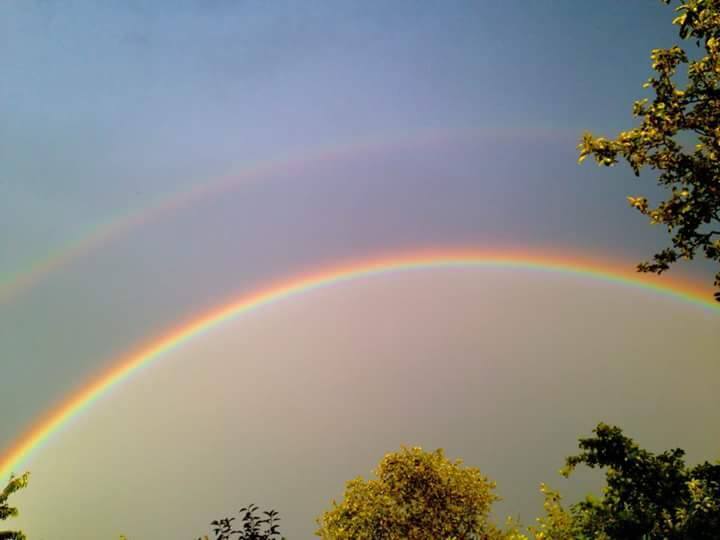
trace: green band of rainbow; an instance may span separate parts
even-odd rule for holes
[[[205,182],[192,185],[186,189],[166,195],[151,203],[94,226],[85,234],[60,246],[56,250],[16,271],[0,275],[0,304],[10,301],[19,294],[30,289],[45,277],[124,234],[193,205],[200,201],[239,187],[279,175],[296,172],[316,164],[346,160],[363,155],[370,155],[374,152],[401,149],[405,147],[420,149],[426,146],[456,140],[469,140],[482,137],[496,140],[505,137],[515,138],[521,136],[534,138],[569,135],[565,130],[535,129],[443,129],[435,128],[411,133],[391,136],[358,138],[347,142],[325,146],[251,164],[243,167],[240,171]]]
[[[407,255],[396,255],[342,265],[295,277],[248,294],[173,329],[116,361],[111,369],[82,388],[58,406],[52,409],[0,456],[0,477],[4,477],[23,465],[30,454],[45,442],[71,419],[89,407],[106,392],[164,355],[197,336],[237,316],[289,297],[305,293],[315,289],[356,279],[391,272],[427,269],[469,267],[484,267],[562,272],[649,290],[693,304],[720,316],[720,306],[712,302],[710,292],[686,282],[663,279],[661,283],[658,277],[634,273],[623,267],[602,265],[584,259],[538,255],[527,252],[517,253],[483,252],[475,250],[437,250]]]

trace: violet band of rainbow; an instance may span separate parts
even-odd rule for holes
[[[686,281],[642,274],[629,270],[633,266],[605,265],[577,257],[545,256],[528,252],[486,252],[470,249],[440,249],[429,251],[360,260],[325,268],[286,279],[241,296],[170,330],[159,337],[155,337],[129,354],[116,359],[108,371],[85,385],[40,419],[11,446],[0,455],[0,479],[12,473],[17,473],[31,455],[73,418],[89,408],[109,390],[194,338],[234,318],[287,298],[307,293],[313,290],[362,278],[397,272],[446,268],[506,268],[569,274],[651,291],[694,305],[720,318],[720,305],[712,301],[711,291]]]
[[[20,294],[31,289],[44,278],[88,254],[108,244],[114,239],[193,205],[200,201],[217,196],[231,190],[278,175],[293,173],[316,164],[339,162],[360,156],[371,155],[375,152],[394,150],[406,147],[416,149],[449,141],[491,137],[495,139],[506,137],[546,138],[567,135],[566,130],[552,129],[450,129],[434,128],[406,134],[378,137],[365,137],[347,142],[314,148],[272,159],[263,160],[244,166],[237,172],[192,185],[178,191],[164,195],[145,205],[95,225],[84,234],[65,242],[44,256],[28,263],[22,268],[0,275],[0,304],[8,302]]]

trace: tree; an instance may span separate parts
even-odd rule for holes
[[[537,539],[569,540],[574,539],[629,540],[707,540],[720,538],[720,464],[703,463],[694,467],[686,467],[683,450],[673,449],[657,455],[641,448],[618,428],[600,423],[594,431],[596,436],[580,440],[581,453],[567,458],[563,473],[566,477],[580,464],[607,469],[603,497],[599,499],[589,497],[565,510],[561,505],[558,493],[544,488],[546,516],[538,520],[540,526],[532,529]]]
[[[286,540],[279,533],[279,523],[280,519],[277,511],[273,510],[263,512],[265,518],[256,514],[260,508],[253,504],[240,509],[239,513],[242,514],[242,528],[238,529],[233,529],[233,523],[236,518],[224,518],[210,522],[215,536],[215,540]],[[209,540],[209,536],[205,535],[197,540]],[[120,540],[127,540],[126,535],[120,535]],[[0,540],[4,537],[0,536]]]
[[[573,515],[563,508],[559,492],[553,490],[543,483],[540,490],[544,497],[544,504],[545,516],[537,519],[537,526],[533,527],[529,527],[529,531],[533,536],[535,540],[574,540],[581,538]],[[527,537],[517,537],[527,540]]]
[[[279,523],[278,511],[272,510],[263,512],[265,518],[257,515],[259,509],[255,504],[251,504],[243,508],[238,512],[242,515],[243,526],[239,529],[233,529],[233,522],[236,518],[225,518],[212,521],[211,523],[216,540],[284,540],[279,531]]]
[[[338,504],[334,501],[331,509],[318,518],[319,529],[316,534],[326,540],[422,540],[500,538],[500,533],[487,521],[491,504],[499,498],[492,493],[496,485],[483,476],[477,468],[463,467],[461,460],[449,461],[441,449],[428,453],[417,447],[409,448],[403,447],[399,452],[386,454],[375,471],[377,478],[366,481],[359,477],[347,483],[343,502]]]
[[[11,476],[10,480],[2,492],[0,492],[0,520],[5,520],[11,517],[17,516],[18,512],[17,508],[9,506],[7,501],[10,495],[26,487],[28,483],[29,473],[25,473],[18,477]],[[22,532],[16,531],[0,531],[0,540],[25,540],[25,536]]]
[[[694,38],[701,53],[698,59],[690,59],[685,51],[676,45],[666,49],[654,49],[651,54],[652,68],[657,73],[642,86],[653,89],[654,97],[650,105],[647,98],[635,102],[632,111],[634,116],[640,118],[640,125],[627,131],[620,132],[616,139],[608,139],[585,133],[579,146],[580,162],[591,154],[599,165],[612,166],[618,162],[618,156],[625,158],[637,177],[644,167],[659,171],[658,184],[671,191],[667,199],[653,207],[644,196],[627,197],[630,205],[650,218],[650,223],[665,225],[671,236],[672,245],[655,254],[650,262],[642,262],[637,267],[640,272],[662,273],[680,259],[693,259],[698,251],[711,261],[720,262],[720,3],[716,0],[681,0],[675,11],[680,13],[672,22],[680,27],[679,34],[682,39]],[[674,79],[680,65],[686,66],[688,84],[681,88]],[[687,151],[676,137],[691,136],[696,145],[693,151]],[[714,285],[720,289],[720,271],[715,276]],[[714,296],[720,302],[720,290]],[[661,0],[667,5],[673,0]]]

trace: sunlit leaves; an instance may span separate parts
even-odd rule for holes
[[[643,88],[652,88],[655,95],[652,102],[647,98],[633,102],[632,114],[640,120],[640,125],[621,133],[613,140],[584,133],[578,146],[580,163],[592,154],[598,166],[614,166],[622,158],[629,164],[637,177],[645,166],[660,172],[657,178],[660,185],[671,191],[670,198],[651,207],[645,197],[628,197],[630,204],[654,224],[666,225],[673,245],[655,254],[652,261],[638,264],[639,271],[662,273],[680,258],[691,260],[698,251],[711,260],[720,262],[720,251],[716,246],[720,231],[720,3],[716,0],[681,0],[673,24],[679,25],[681,38],[694,38],[705,54],[691,61],[683,49],[676,45],[651,50],[651,67],[657,73],[643,84]],[[684,133],[698,140],[693,152],[686,150],[674,137]],[[680,66],[686,66],[687,84],[681,88],[674,80]],[[720,288],[720,272],[714,285]],[[720,300],[720,291],[715,297]]]
[[[430,453],[415,447],[386,455],[378,466],[375,479],[367,480],[357,478],[347,483],[344,499],[341,503],[333,502],[333,507],[318,519],[320,528],[316,533],[326,540],[438,540],[482,538],[511,538],[490,525],[487,518],[491,505],[497,498],[493,493],[494,485],[475,468],[463,466],[461,461],[449,461],[440,449]]]
[[[8,505],[8,499],[11,495],[27,486],[29,478],[29,472],[17,477],[12,477],[5,488],[0,493],[0,520],[5,520],[18,515],[18,509]],[[25,536],[22,532],[16,531],[0,531],[0,540],[24,540]]]
[[[537,525],[529,529],[533,533],[535,540],[575,540],[577,537],[577,533],[574,520],[572,514],[563,508],[559,492],[553,490],[544,484],[541,484],[541,492],[544,497],[543,507],[546,514],[542,517],[537,519]]]

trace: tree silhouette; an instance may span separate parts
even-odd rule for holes
[[[286,540],[280,535],[279,528],[279,523],[280,519],[277,511],[273,510],[266,511],[258,516],[259,507],[253,504],[240,509],[242,525],[239,529],[233,528],[233,522],[237,519],[234,517],[228,517],[217,520],[211,522],[215,536],[215,540]]]

